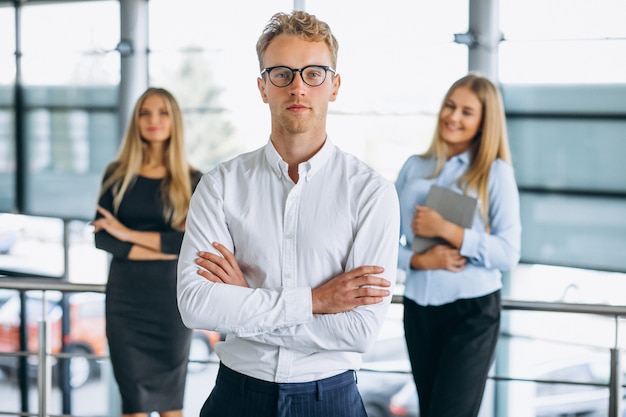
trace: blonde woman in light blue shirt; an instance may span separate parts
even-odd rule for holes
[[[500,298],[501,272],[513,269],[520,259],[521,231],[519,196],[510,157],[502,99],[498,88],[485,77],[470,74],[454,82],[443,100],[433,141],[425,154],[410,156],[402,167],[396,182],[401,212],[401,238],[398,267],[406,273],[404,325],[408,350],[419,397],[420,417],[474,417],[478,414],[489,369],[492,363],[499,332],[501,303]],[[445,219],[436,211],[424,205],[428,192],[433,184],[477,198],[478,203],[471,228],[463,228]],[[439,238],[443,242],[420,253],[413,252],[410,245],[414,237]]]

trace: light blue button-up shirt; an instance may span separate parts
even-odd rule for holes
[[[226,341],[217,345],[216,350],[221,362],[233,370],[263,380],[277,382],[304,382],[317,380],[361,367],[361,354],[374,342],[386,315],[391,296],[382,304],[362,306],[340,314],[312,314],[312,289],[345,272],[364,265],[380,265],[386,270],[381,275],[394,285],[396,279],[399,224],[398,200],[394,185],[353,156],[341,151],[327,139],[322,149],[308,161],[299,164],[299,181],[295,184],[288,175],[288,166],[270,142],[264,147],[221,164],[203,177],[192,197],[178,265],[178,301],[182,319],[188,327],[215,330],[228,334]],[[250,288],[210,282],[197,274],[198,267],[194,262],[198,251],[215,251],[210,245],[217,240],[233,252]]]
[[[413,254],[410,248],[414,235],[411,228],[411,224],[415,211],[415,205],[423,205],[431,185],[435,184],[463,194],[457,184],[458,178],[469,169],[470,155],[468,151],[448,159],[439,176],[432,178],[427,178],[435,171],[436,159],[425,159],[416,155],[410,157],[402,167],[395,185],[399,196],[401,216],[401,242],[399,250],[398,267],[406,273],[405,296],[421,305],[442,305],[460,299],[479,297],[494,292],[502,287],[501,272],[510,270],[519,262],[521,242],[521,225],[519,203],[519,194],[511,165],[499,159],[493,162],[490,170],[488,186],[489,198],[489,233],[480,212],[480,200],[471,229],[465,229],[460,254],[468,258],[464,271],[456,272],[445,270],[415,270],[410,267],[410,261]],[[469,195],[476,197],[476,192],[469,191]]]

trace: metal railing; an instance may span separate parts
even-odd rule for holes
[[[539,302],[516,300],[503,300],[503,310],[551,312],[558,313],[581,314],[589,314],[610,317],[614,319],[614,344],[610,351],[610,376],[608,384],[600,384],[600,386],[608,387],[609,391],[609,402],[608,417],[621,417],[623,408],[622,401],[622,391],[623,387],[622,374],[620,362],[619,335],[619,319],[626,316],[626,306],[615,306],[596,304],[579,304],[555,302]],[[506,380],[513,380],[501,377],[496,377],[493,379]]]
[[[52,358],[69,359],[79,356],[86,357],[90,359],[107,359],[108,356],[79,353],[70,353],[64,352],[52,354],[51,349],[50,329],[51,325],[48,317],[47,302],[47,291],[57,291],[63,293],[72,293],[89,292],[104,293],[106,285],[94,284],[79,284],[48,278],[1,278],[0,279],[0,289],[16,290],[22,293],[29,291],[43,291],[41,300],[42,306],[42,314],[38,322],[38,349],[36,354],[38,361],[36,381],[38,398],[38,413],[30,413],[26,411],[28,402],[27,396],[24,391],[28,391],[26,365],[26,358],[32,354],[23,346],[21,351],[9,353],[0,353],[4,356],[15,356],[22,361],[20,382],[21,382],[20,390],[22,394],[22,411],[18,412],[0,409],[0,415],[18,415],[22,417],[47,417],[52,415],[48,412],[52,388]],[[25,321],[24,307],[22,303],[21,326],[21,332],[25,332]]]
[[[622,384],[619,346],[618,342],[619,318],[626,317],[626,306],[614,306],[595,304],[579,304],[527,301],[504,299],[502,305],[504,310],[517,311],[551,312],[564,313],[598,315],[615,318],[615,344],[610,350],[610,378],[608,384],[583,383],[589,385],[604,387],[609,389],[609,417],[622,417]],[[37,353],[39,364],[37,379],[37,385],[39,401],[39,408],[38,413],[19,412],[0,410],[0,415],[18,415],[22,417],[48,417],[53,415],[48,413],[48,407],[51,389],[51,367],[50,358],[54,357],[65,358],[71,358],[75,356],[85,356],[98,359],[107,359],[107,356],[66,353],[52,354],[50,350],[50,339],[49,324],[44,307],[39,329],[39,340],[45,343],[39,343],[39,349]],[[72,283],[50,279],[10,278],[0,277],[0,288],[20,291],[21,292],[37,290],[44,291],[58,291],[64,293],[91,292],[104,293],[106,285]],[[514,378],[496,375],[489,378],[498,381],[528,381],[533,382],[567,384],[572,382],[567,381],[545,380]],[[25,351],[11,353],[10,355],[24,357],[30,354]],[[402,303],[402,296],[395,295],[392,302],[397,303]]]

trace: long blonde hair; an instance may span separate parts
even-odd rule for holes
[[[503,102],[499,89],[488,79],[476,74],[468,74],[454,83],[447,92],[441,106],[438,116],[438,120],[433,139],[429,148],[422,156],[427,157],[436,157],[437,164],[433,177],[439,175],[447,159],[448,149],[447,144],[441,139],[439,119],[446,103],[454,91],[460,87],[469,88],[477,97],[482,105],[482,121],[477,135],[473,140],[470,151],[471,155],[470,168],[458,179],[458,186],[466,192],[471,189],[476,190],[477,195],[481,202],[481,214],[488,227],[489,223],[489,203],[488,184],[490,168],[494,160],[498,158],[510,164],[511,160]]]
[[[101,195],[111,186],[113,193],[113,204],[114,214],[117,214],[119,207],[124,196],[139,174],[142,165],[148,161],[148,143],[141,137],[139,123],[141,107],[146,98],[153,95],[158,95],[163,99],[171,119],[171,135],[166,144],[163,160],[167,173],[162,185],[161,192],[163,203],[164,217],[173,228],[183,229],[192,192],[190,177],[191,168],[185,158],[184,134],[182,114],[179,106],[173,95],[165,89],[151,87],[146,90],[136,102],[129,125],[119,151],[117,158],[107,167],[106,178],[102,186]]]

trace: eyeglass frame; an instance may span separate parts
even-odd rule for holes
[[[336,75],[336,70],[329,66],[319,65],[308,65],[304,67],[300,68],[291,68],[287,66],[283,65],[278,65],[280,66],[267,67],[262,70],[260,74],[261,78],[266,73],[271,84],[278,88],[283,88],[287,87],[291,85],[295,79],[295,73],[299,71],[302,81],[308,86],[313,87],[317,87],[322,85],[326,80],[328,71],[331,71],[333,75]],[[284,68],[290,70],[292,74],[292,77],[289,83],[283,86],[279,86],[275,84],[272,80],[270,76],[270,72],[277,68]],[[319,83],[321,84],[313,85],[309,84],[304,78],[303,71],[312,67],[320,68],[324,70],[324,79]]]

